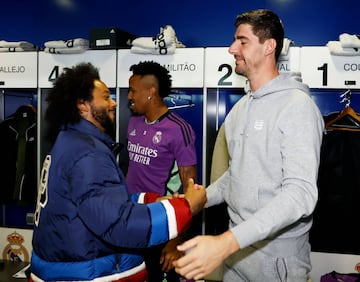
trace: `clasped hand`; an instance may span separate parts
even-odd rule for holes
[[[195,215],[201,211],[205,206],[207,201],[206,194],[206,190],[204,186],[197,184],[195,184],[193,179],[191,177],[188,181],[187,187],[185,189],[185,193],[183,194],[175,193],[174,195],[170,196],[162,196],[157,198],[156,201],[166,200],[167,199],[180,198],[184,198],[188,201],[192,215]]]

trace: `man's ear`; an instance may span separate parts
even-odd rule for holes
[[[150,87],[149,92],[150,90],[150,95],[153,96],[155,96],[157,92],[156,85],[155,87],[154,85]]]
[[[155,97],[156,91],[156,90],[155,86],[150,86],[148,89],[148,94],[147,99],[150,100],[154,97]]]
[[[80,98],[77,102],[77,107],[80,113],[88,112],[89,110],[88,104],[85,100],[81,99]]]
[[[265,43],[266,45],[266,55],[270,54],[274,52],[275,52],[276,46],[276,40],[272,38],[268,39],[267,39]]]

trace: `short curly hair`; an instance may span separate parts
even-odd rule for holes
[[[130,71],[132,71],[134,75],[138,75],[142,76],[149,75],[154,75],[156,78],[158,82],[158,88],[159,96],[163,98],[169,95],[171,91],[172,85],[172,80],[168,70],[163,66],[156,62],[152,61],[144,61],[137,64],[135,64],[130,67]]]
[[[49,126],[53,130],[59,130],[61,126],[71,123],[77,123],[80,119],[80,115],[77,105],[78,100],[92,101],[93,97],[94,83],[95,80],[100,80],[99,71],[90,63],[81,63],[70,68],[65,68],[58,78],[53,82],[53,87],[49,92],[46,98],[48,105],[45,114],[45,118]]]

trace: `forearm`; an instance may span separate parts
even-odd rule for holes
[[[207,200],[207,206],[205,207],[208,207],[223,203],[224,199],[223,190],[229,188],[229,179],[230,181],[228,170],[222,175],[222,176],[213,183],[206,188]]]
[[[179,167],[179,173],[182,184],[182,186],[185,193],[186,187],[187,187],[188,179],[192,178],[196,184],[197,180],[197,170],[196,165],[192,165],[194,166]]]

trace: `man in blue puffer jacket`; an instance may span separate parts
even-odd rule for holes
[[[45,158],[41,174],[33,237],[33,251],[31,259],[31,281],[146,281],[147,274],[141,253],[142,249],[165,242],[175,237],[189,226],[192,216],[198,213],[206,203],[205,189],[186,189],[185,195],[174,198],[161,198],[155,193],[145,193],[129,194],[124,176],[117,163],[113,148],[117,146],[111,137],[114,128],[116,103],[110,96],[110,91],[100,79],[98,71],[91,63],[82,63],[70,68],[66,68],[55,82],[46,99],[48,103],[46,117],[51,135],[56,137],[51,151]],[[192,188],[194,183],[191,179],[187,188]]]

